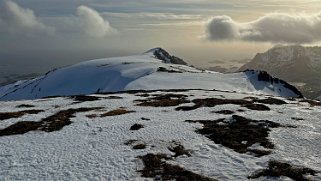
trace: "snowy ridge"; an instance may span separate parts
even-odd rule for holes
[[[120,57],[100,59],[88,61],[51,71],[44,75],[35,79],[22,81],[17,82],[6,86],[0,87],[0,100],[9,100],[34,99],[52,96],[86,95],[96,93],[124,91],[127,90],[147,90],[170,89],[212,89],[228,91],[249,92],[256,94],[265,94],[286,97],[301,97],[301,94],[288,88],[283,82],[275,82],[259,80],[260,72],[253,72],[250,74],[245,72],[225,74],[209,71],[202,71],[189,66],[174,63],[175,58],[162,49],[156,48],[141,55],[125,57]]]

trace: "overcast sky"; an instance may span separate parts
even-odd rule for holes
[[[161,46],[171,53],[183,58],[191,64],[198,66],[205,66],[213,60],[225,60],[251,58],[258,52],[262,52],[276,44],[294,44],[319,45],[321,40],[321,0],[196,0],[181,0],[177,1],[169,0],[0,0],[0,68],[10,65],[21,71],[44,70],[58,66],[62,66],[89,59],[142,53],[151,48]]]

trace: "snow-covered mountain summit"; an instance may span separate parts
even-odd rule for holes
[[[240,71],[251,69],[266,71],[272,75],[280,78],[294,84],[298,86],[301,92],[306,96],[310,98],[315,98],[321,94],[320,85],[321,87],[321,47],[306,47],[299,45],[291,45],[287,46],[276,46],[270,49],[263,53],[258,53],[251,61],[240,68]]]
[[[183,60],[171,55],[161,48],[156,48],[139,55],[124,57],[107,58],[88,61],[51,71],[40,77],[30,80],[19,81],[13,84],[0,87],[0,100],[36,99],[51,96],[64,96],[110,92],[115,92],[129,90],[147,90],[170,89],[213,89],[227,91],[233,91],[260,94],[265,94],[286,97],[301,97],[302,95],[294,87],[290,87],[282,81],[270,81],[270,79],[260,79],[261,72],[257,71],[251,71],[228,74],[224,74],[210,71],[205,71],[181,64],[186,64]]]
[[[168,52],[163,49],[159,47],[158,48],[154,48],[144,53],[147,54],[151,54],[155,56],[155,58],[159,59],[164,61],[164,63],[170,63],[174,64],[187,65],[187,63],[181,59],[175,56],[170,55]]]
[[[316,67],[321,67],[321,47],[306,47],[299,45],[293,45],[289,46],[276,46],[270,49],[263,53],[259,53],[253,58],[251,62],[243,66],[240,70],[244,70],[250,68],[258,67],[263,70],[268,70],[272,72],[277,71],[286,67],[291,68],[296,68],[301,66],[301,69],[304,68],[313,70]]]

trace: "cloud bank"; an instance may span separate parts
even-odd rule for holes
[[[267,42],[278,43],[310,43],[317,42],[321,40],[321,13],[309,16],[305,15],[292,15],[280,13],[271,13],[273,14],[268,14],[256,20],[251,22],[241,23],[234,21],[231,17],[227,16],[215,16],[209,20],[206,26],[206,38],[213,41],[231,41],[235,40],[244,41]]]
[[[26,35],[30,36],[51,35],[64,36],[69,34],[92,37],[103,37],[112,34],[118,31],[110,25],[109,21],[105,20],[97,11],[86,6],[79,6],[77,9],[76,15],[68,17],[62,19],[56,18],[55,23],[48,25],[44,23],[43,19],[36,16],[33,10],[26,8],[20,6],[14,2],[7,0],[9,1],[4,1],[3,6],[0,10],[0,32],[12,35]]]
[[[31,35],[29,34],[36,33],[36,34],[41,33],[51,34],[56,30],[52,27],[49,27],[44,24],[35,16],[34,12],[30,9],[21,7],[15,3],[11,1],[4,1],[4,6],[1,10],[0,17],[0,27],[1,31],[4,31],[8,33],[21,33]]]
[[[96,11],[95,10],[85,6],[79,6],[77,9],[77,13],[79,21],[83,31],[88,35],[94,37],[103,37],[107,35],[115,33],[117,31],[112,27],[111,27],[109,22],[106,20],[104,20],[102,16]]]

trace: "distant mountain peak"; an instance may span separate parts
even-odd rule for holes
[[[158,47],[151,49],[144,53],[147,54],[151,54],[156,58],[163,61],[165,63],[179,64],[183,65],[187,65],[187,63],[181,59],[175,56],[170,55],[167,51],[162,48]]]
[[[308,47],[300,45],[278,45],[263,53],[259,53],[249,62],[241,67],[239,70],[243,71],[248,69],[261,70],[265,71],[272,75],[280,78],[297,86],[306,97],[311,98],[315,98],[321,94],[320,86],[321,78],[321,71],[320,73],[321,65],[321,47],[313,46],[315,47]]]
[[[298,59],[302,59],[302,56],[305,60],[308,55],[308,52],[306,47],[299,45],[277,45],[275,46],[263,53],[259,53],[254,57],[260,59],[261,59],[264,61],[272,61],[285,62],[294,61]]]

